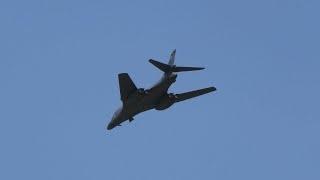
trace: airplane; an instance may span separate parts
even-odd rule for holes
[[[181,67],[175,65],[175,59],[176,49],[171,54],[168,64],[167,64],[151,59],[148,61],[164,73],[160,81],[149,89],[139,88],[138,89],[130,77],[127,73],[122,73],[118,74],[119,86],[122,105],[114,114],[110,123],[108,124],[107,129],[110,130],[118,126],[122,126],[120,124],[128,120],[131,122],[134,120],[134,116],[140,113],[153,109],[160,110],[158,111],[164,110],[170,107],[174,104],[183,101],[199,96],[216,91],[215,86],[179,94],[169,93],[168,92],[169,87],[176,82],[178,72],[192,71],[196,71],[206,69],[201,67]]]

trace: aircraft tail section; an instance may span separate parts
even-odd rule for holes
[[[174,52],[171,53],[170,59],[168,63],[168,65],[173,66],[174,66],[175,60],[176,49],[172,51]]]
[[[206,68],[200,67],[189,67],[173,66],[175,65],[171,66],[170,65],[151,59],[148,61],[162,71],[166,73],[179,72],[193,71],[202,70]]]
[[[199,67],[183,67],[174,65],[175,61],[175,57],[176,51],[175,49],[171,54],[170,59],[168,63],[168,64],[163,63],[152,59],[149,60],[149,62],[165,73],[181,72],[192,71],[202,70],[205,68]]]
[[[161,62],[151,59],[150,58],[149,62],[162,71],[166,73],[169,72],[170,72],[171,68],[171,66],[167,64],[165,64]]]

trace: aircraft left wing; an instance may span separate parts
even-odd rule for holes
[[[136,86],[130,77],[127,73],[122,73],[118,75],[119,83],[120,92],[121,98],[122,101],[126,101],[130,94],[131,94],[137,90],[137,88]]]
[[[197,90],[184,93],[178,94],[176,94],[176,102],[179,102],[189,99],[199,96],[215,91],[216,91],[216,88],[214,87],[208,87],[210,88],[206,88]]]

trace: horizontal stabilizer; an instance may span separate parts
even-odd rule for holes
[[[170,72],[170,71],[172,67],[170,65],[166,64],[163,63],[152,59],[150,59],[149,62],[159,69],[164,72]]]
[[[194,71],[206,69],[202,67],[174,67],[174,72],[178,72],[189,71]]]
[[[170,65],[151,59],[148,61],[162,71],[166,73],[176,72],[193,71],[202,70],[206,68],[198,67],[187,67],[171,66]]]
[[[176,102],[179,102],[189,99],[199,96],[215,91],[216,91],[216,88],[214,87],[208,87],[210,88],[206,88],[202,89],[189,92],[178,94],[176,94],[177,99]]]

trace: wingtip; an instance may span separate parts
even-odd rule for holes
[[[149,63],[153,64],[154,66],[157,62],[157,61],[153,59],[149,59]]]
[[[200,70],[204,70],[206,68],[204,67],[193,67],[195,71]]]
[[[206,68],[202,67],[196,67],[195,66],[194,71],[204,70]]]
[[[213,92],[217,90],[213,85],[212,87],[208,87],[207,89],[209,92]]]
[[[121,76],[125,76],[129,74],[127,73],[120,73],[118,74],[119,78]]]

